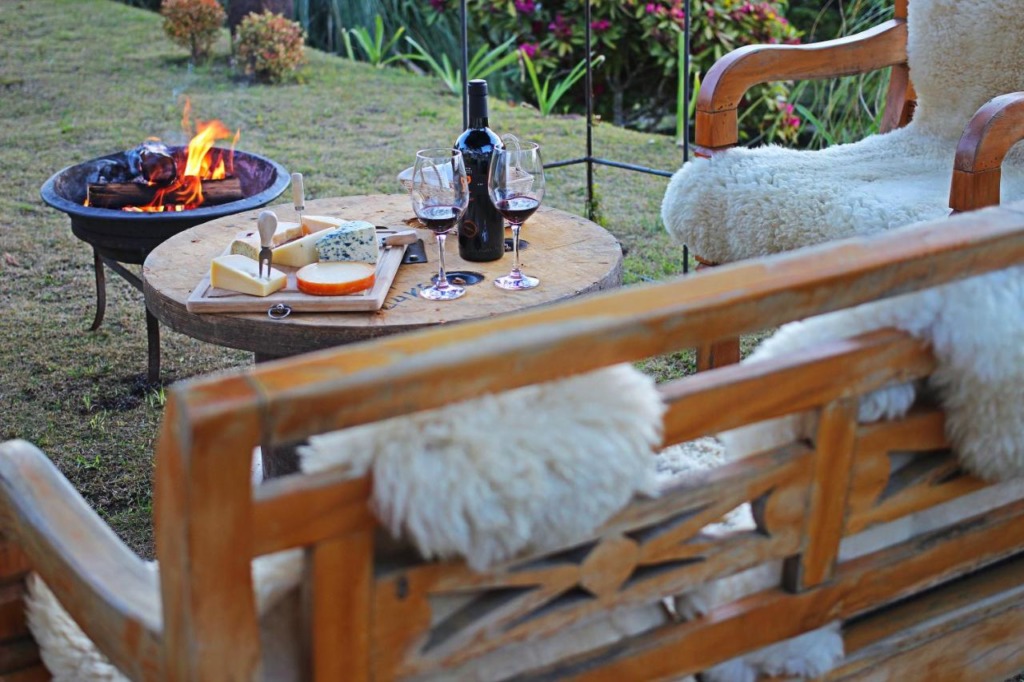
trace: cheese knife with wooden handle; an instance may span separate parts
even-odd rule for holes
[[[260,279],[264,277],[263,273],[264,263],[266,266],[266,277],[268,280],[271,274],[272,256],[272,240],[278,225],[278,220],[276,214],[271,211],[262,211],[259,215],[257,221],[258,232],[260,237],[261,246],[258,256],[258,271]]]

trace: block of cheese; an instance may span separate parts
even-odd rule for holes
[[[234,254],[240,254],[256,260],[258,259],[258,253],[261,247],[260,237],[257,231],[252,230],[241,233],[232,241],[229,253]],[[276,247],[303,236],[302,227],[299,223],[289,222],[279,222],[271,241],[271,246]]]
[[[379,254],[379,245],[374,225],[365,221],[348,221],[333,229],[318,234],[322,235],[316,242],[319,261],[335,262],[362,262],[376,264]]]
[[[345,295],[361,292],[374,286],[376,268],[368,263],[356,262],[318,262],[305,266],[296,272],[296,283],[301,292],[314,295]]]
[[[309,234],[337,227],[344,223],[350,221],[347,219],[328,216],[310,215],[301,215],[301,225],[303,234]]]
[[[212,286],[245,294],[264,297],[285,287],[287,283],[287,275],[271,267],[269,278],[260,278],[258,262],[240,254],[231,254],[217,257],[212,260],[210,275]]]
[[[299,268],[309,264],[317,262],[318,258],[316,243],[324,235],[321,233],[312,233],[286,243],[273,249],[272,261],[274,265],[286,266]]]

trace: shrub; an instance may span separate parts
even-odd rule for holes
[[[288,19],[282,15],[265,11],[259,14],[253,13],[246,16],[238,26],[235,41],[235,52],[239,65],[245,73],[259,81],[273,83],[281,82],[306,62],[305,47],[305,32],[297,22]]]
[[[191,57],[194,62],[206,61],[226,17],[224,10],[216,0],[164,0],[161,6],[161,13],[164,18],[163,26],[166,33],[173,42],[190,50]]]
[[[616,124],[650,128],[658,125],[675,106],[679,78],[679,52],[687,7],[691,7],[692,70],[699,78],[718,57],[739,46],[754,43],[798,43],[800,34],[784,17],[788,0],[754,1],[743,0],[592,0],[591,34],[595,56],[604,56],[605,62],[594,74],[595,104],[602,115],[611,118]],[[534,0],[469,0],[473,37],[483,37],[494,46],[514,35],[520,50],[530,58],[539,71],[557,81],[566,77],[584,57],[584,0],[566,0],[557,3]],[[794,138],[797,120],[786,100],[788,89],[783,83],[755,87],[748,94],[743,127],[745,140]],[[456,0],[430,0],[431,5],[443,13],[458,11]]]

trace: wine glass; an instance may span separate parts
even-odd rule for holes
[[[423,289],[418,293],[421,297],[431,300],[454,300],[466,293],[463,287],[451,284],[447,279],[444,260],[445,238],[449,231],[466,211],[469,200],[469,187],[462,152],[449,148],[434,148],[417,151],[409,188],[413,209],[420,221],[436,235],[439,252],[439,269],[437,279],[433,286]]]
[[[519,248],[519,236],[522,225],[539,207],[544,195],[545,178],[539,145],[531,142],[521,142],[513,136],[505,136],[503,145],[493,150],[488,175],[488,189],[491,200],[511,227],[513,236],[513,265],[510,274],[495,279],[494,284],[500,288],[511,290],[529,289],[538,286],[539,279],[522,274],[520,267]]]

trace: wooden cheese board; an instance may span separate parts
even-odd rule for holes
[[[186,311],[193,313],[264,313],[279,303],[289,307],[292,312],[372,312],[381,308],[401,264],[407,247],[403,244],[381,248],[375,275],[375,285],[362,293],[339,296],[322,296],[306,294],[298,290],[295,277],[298,268],[276,265],[272,266],[289,276],[286,287],[265,297],[253,296],[213,287],[208,272],[192,291],[186,301]],[[377,229],[378,239],[397,232]]]

